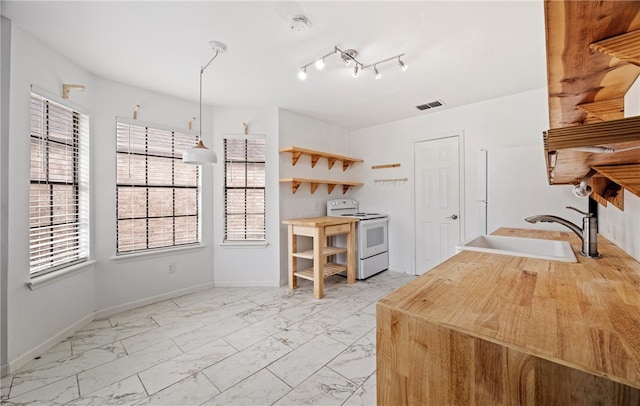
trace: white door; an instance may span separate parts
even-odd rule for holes
[[[415,195],[416,237],[416,256],[415,271],[416,275],[420,275],[455,254],[455,247],[460,241],[460,215],[459,138],[457,136],[433,140],[416,142],[414,146]]]

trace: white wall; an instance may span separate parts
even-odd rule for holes
[[[213,189],[214,193],[214,267],[215,271],[214,276],[216,286],[280,286],[279,263],[279,252],[280,248],[278,212],[278,136],[278,113],[276,108],[232,108],[216,107],[214,121],[215,149],[218,153],[218,164],[214,166],[214,177],[212,183],[205,184],[205,188]],[[242,122],[248,123],[250,134],[261,134],[266,136],[266,238],[268,245],[261,244],[255,245],[224,243],[224,183],[223,140],[225,135],[238,135],[243,134]]]
[[[83,92],[73,92],[72,102],[90,108],[90,100],[95,91],[94,80],[92,76],[14,25],[11,32],[10,137],[8,162],[3,160],[3,170],[8,168],[9,216],[7,230],[11,237],[8,242],[7,314],[8,336],[8,359],[12,366],[21,364],[40,350],[56,343],[69,327],[93,315],[95,308],[95,272],[91,269],[35,290],[30,290],[26,284],[29,278],[29,188],[30,154],[29,133],[31,84],[36,85],[56,95],[61,95],[63,83],[85,84],[88,88]]]
[[[10,112],[9,108],[10,66],[10,55],[11,21],[1,16],[2,3],[0,1],[0,162],[3,162],[0,166],[0,377],[8,374],[7,353],[7,301],[8,237],[7,227],[8,217],[8,168],[4,163],[9,160],[9,137],[10,131],[9,124]]]
[[[140,104],[137,119],[142,125],[148,123],[187,132],[188,118],[199,115],[197,103],[180,100],[160,94],[98,78],[93,85],[94,103],[92,118],[93,166],[93,200],[94,208],[93,225],[94,257],[97,261],[95,278],[96,306],[98,317],[190,291],[194,288],[213,286],[213,194],[211,186],[214,166],[201,166],[202,176],[202,248],[172,251],[167,251],[161,254],[135,256],[127,255],[116,258],[116,193],[115,186],[116,178],[115,129],[116,117],[132,118],[134,105]],[[206,145],[213,145],[212,124],[213,109],[203,106],[203,139]],[[175,273],[169,274],[169,264],[175,265]],[[197,119],[194,123],[194,133],[200,127]]]
[[[546,211],[571,219],[571,214],[564,209],[565,204],[575,204],[575,200],[571,200],[570,186],[549,186],[545,176],[542,131],[548,128],[547,99],[546,88],[523,93],[448,110],[429,112],[422,116],[359,130],[353,131],[350,138],[351,150],[365,160],[365,164],[356,170],[356,176],[365,182],[365,186],[355,191],[354,196],[367,211],[387,212],[390,217],[389,234],[390,269],[401,272],[414,273],[415,242],[414,217],[414,194],[412,151],[414,142],[457,134],[461,136],[464,148],[464,168],[463,177],[465,181],[463,211],[460,217],[464,224],[463,238],[481,234],[477,196],[478,150],[485,149],[489,151],[489,166],[493,165],[491,159],[497,153],[507,159],[496,164],[506,166],[500,170],[506,177],[503,189],[509,193],[490,196],[490,206],[498,209],[493,212],[503,216],[490,218],[491,230],[497,227],[546,228],[547,225],[525,223],[524,217]],[[375,178],[398,178],[409,177],[409,182],[374,183]],[[400,168],[372,170],[370,165],[400,163]],[[520,193],[517,189],[525,185],[529,193]],[[534,162],[536,167],[529,167],[527,162]],[[555,229],[564,229],[556,224]],[[527,156],[527,161],[520,159]]]
[[[361,158],[357,153],[352,153],[349,148],[349,132],[345,129],[310,118],[284,109],[279,109],[279,116],[280,138],[279,137],[280,148],[294,146],[352,157]],[[301,185],[295,194],[291,193],[291,183],[281,183],[280,188],[280,220],[322,216],[326,215],[326,202],[331,199],[353,196],[353,188],[343,195],[341,186],[336,186],[330,195],[328,195],[326,185],[321,185],[312,195],[308,184]],[[328,169],[327,159],[321,158],[317,163],[315,167],[311,168],[311,157],[303,155],[293,167],[290,153],[281,153],[279,157],[280,177],[285,178],[295,177],[313,179],[342,180],[360,181],[353,169],[342,170],[342,162],[336,162],[332,169]],[[280,224],[281,251],[280,273],[284,284],[287,280],[287,226]],[[305,248],[304,242],[301,238],[300,245],[301,249]],[[355,164],[354,168],[364,165]]]
[[[68,336],[76,329],[94,318],[208,287],[213,286],[213,175],[214,168],[204,166],[202,180],[202,247],[159,254],[115,259],[116,214],[115,193],[115,128],[116,116],[131,117],[135,104],[141,104],[138,121],[186,130],[188,118],[198,115],[198,104],[170,97],[95,77],[20,29],[14,26],[11,33],[10,122],[8,160],[2,159],[2,174],[8,173],[8,224],[2,224],[3,231],[12,237],[8,241],[7,271],[2,271],[7,280],[2,293],[6,301],[7,347],[7,360],[13,370]],[[91,193],[92,236],[91,257],[98,261],[94,267],[31,291],[26,284],[29,278],[29,209],[29,115],[31,84],[36,85],[54,96],[61,94],[63,83],[84,84],[85,92],[71,92],[70,102],[85,107],[90,113],[91,155]],[[213,145],[213,108],[204,107],[203,137],[206,144]],[[175,264],[176,273],[168,274],[168,263]],[[9,93],[2,89],[3,97]],[[276,117],[275,108],[271,116]]]
[[[640,261],[640,198],[637,196],[625,190],[624,195],[624,211],[621,211],[612,205],[605,207],[599,206],[598,210],[599,218],[599,232],[610,240],[638,261]],[[637,116],[640,115],[640,79],[638,77],[625,96],[624,102],[625,110],[625,117]]]

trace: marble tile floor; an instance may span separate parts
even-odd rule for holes
[[[3,405],[181,405],[375,405],[375,302],[415,277],[387,271],[353,285],[347,285],[343,277],[336,275],[325,280],[325,297],[318,300],[313,298],[311,281],[300,280],[299,289],[277,288],[214,288],[123,312],[91,323],[8,377],[2,378],[1,391]]]

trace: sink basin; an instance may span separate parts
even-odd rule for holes
[[[576,257],[569,243],[565,241],[512,237],[487,235],[481,235],[470,240],[456,247],[458,252],[464,250],[523,257],[566,262],[577,262]]]

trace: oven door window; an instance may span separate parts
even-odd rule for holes
[[[377,227],[366,229],[366,247],[369,248],[384,244],[385,240],[385,231],[383,226],[377,226]]]

